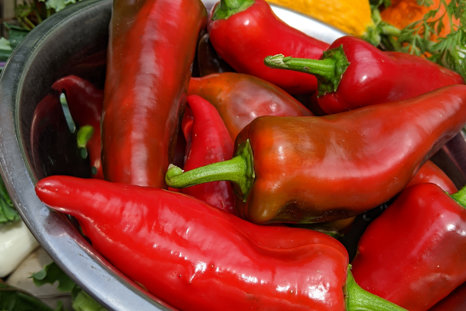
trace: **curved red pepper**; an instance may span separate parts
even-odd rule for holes
[[[309,36],[286,24],[275,15],[266,1],[262,0],[243,0],[235,1],[221,0],[213,10],[208,25],[210,40],[218,55],[237,71],[254,75],[273,83],[293,94],[302,94],[314,92],[317,87],[317,79],[313,76],[291,71],[285,72],[267,67],[264,63],[264,58],[269,55],[280,53],[284,53],[298,57],[318,59],[322,56],[323,51],[327,48],[328,44]]]
[[[207,101],[201,97],[196,95],[189,95],[187,101],[190,109],[186,109],[182,124],[182,128],[187,144],[187,151],[185,156],[184,169],[186,171],[208,164],[229,159],[233,156],[234,143],[224,123],[216,109]],[[182,192],[191,195],[208,203],[213,206],[230,213],[235,213],[235,198],[232,186],[229,182],[223,181],[219,181],[190,187],[182,189]]]
[[[232,137],[236,138],[237,134],[250,122],[257,117],[265,115],[290,116],[297,116],[312,115],[311,111],[282,89],[260,78],[246,74],[230,72],[223,72],[225,73],[212,74],[199,78],[194,77],[190,79],[188,93],[198,95],[204,98],[214,105],[220,114]]]
[[[72,75],[61,78],[52,85],[52,89],[58,92],[63,92],[66,94],[68,106],[74,121],[80,126],[91,125],[94,131],[92,136],[87,142],[86,147],[88,151],[91,166],[96,169],[92,177],[99,178],[103,178],[103,171],[101,163],[101,151],[102,147],[101,140],[100,124],[102,115],[103,90],[98,89],[90,82],[77,76]]]
[[[429,309],[429,311],[461,311],[466,310],[466,282],[465,282],[451,293],[445,298],[435,305],[433,308]]]
[[[345,248],[336,240],[326,235],[311,230],[276,226],[258,226],[219,210],[189,196],[151,187],[141,187],[95,179],[84,179],[66,176],[51,176],[39,181],[36,187],[36,193],[43,202],[54,209],[76,217],[84,233],[92,242],[93,247],[109,260],[118,269],[160,299],[179,310],[344,310],[345,304],[358,307],[362,301],[366,310],[400,310],[400,308],[364,291],[357,286],[347,269],[348,255]]]
[[[448,85],[465,83],[459,74],[434,63],[421,57],[405,53],[382,51],[364,40],[354,37],[346,36],[335,40],[325,52],[321,60],[309,59],[297,59],[301,57],[288,52],[279,52],[294,57],[283,57],[283,55],[276,55],[268,58],[264,61],[274,68],[293,69],[311,73],[319,78],[319,93],[317,99],[320,108],[327,113],[334,113],[348,110],[363,106],[406,99],[411,98]]]
[[[206,9],[200,0],[156,0],[138,1],[116,0],[113,7],[110,34],[102,127],[103,141],[103,161],[105,177],[109,180],[140,185],[163,187],[165,170],[174,153],[174,138],[178,128],[181,110],[184,104],[199,32],[205,26],[207,17]]]
[[[466,280],[466,207],[461,205],[466,203],[466,188],[455,194],[459,202],[451,198],[440,188],[433,184],[418,184],[404,190],[391,206],[380,216],[371,223],[359,241],[358,252],[352,263],[355,280],[364,288],[406,308],[411,311],[426,310],[447,295]]]
[[[431,161],[426,161],[420,168],[415,175],[408,184],[407,187],[418,184],[425,183],[431,183],[435,184],[445,191],[450,194],[454,193],[458,190],[456,186],[446,173],[444,172],[436,165]]]
[[[457,85],[443,88],[409,100],[363,107],[347,112],[325,116],[289,117],[260,117],[251,122],[237,137],[235,156],[230,160],[213,164],[184,173],[173,166],[167,171],[166,182],[173,187],[181,187],[214,180],[230,180],[238,185],[243,201],[237,199],[239,214],[257,223],[280,222],[322,222],[359,214],[389,200],[405,187],[423,162],[436,152],[447,141],[459,132],[466,122],[466,85]]]

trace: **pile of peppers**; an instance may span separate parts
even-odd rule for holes
[[[455,183],[431,159],[447,142],[461,132],[466,123],[466,85],[459,74],[415,56],[383,51],[358,38],[345,36],[328,45],[283,23],[264,0],[220,0],[209,13],[200,0],[114,0],[109,32],[106,81],[103,90],[78,76],[65,76],[53,84],[48,95],[36,107],[32,131],[40,131],[45,117],[59,118],[64,110],[56,108],[66,99],[68,116],[78,129],[74,135],[79,142],[90,173],[85,177],[52,170],[35,184],[37,196],[53,210],[71,215],[91,244],[108,261],[146,291],[177,310],[426,310],[446,305],[463,290],[466,277],[466,186]],[[369,218],[362,230],[356,224]],[[457,297],[453,305],[464,305]],[[32,140],[33,148],[41,148]],[[33,165],[45,165],[38,160]]]

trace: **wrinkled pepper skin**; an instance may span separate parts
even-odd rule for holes
[[[413,311],[427,310],[459,286],[466,281],[466,208],[453,199],[440,188],[433,184],[420,184],[405,189],[381,216],[374,220],[366,230],[359,242],[357,255],[352,263],[355,280],[365,289]]]
[[[166,182],[173,187],[182,187],[212,180],[231,180],[236,184],[242,200],[237,200],[240,215],[256,223],[313,223],[345,218],[362,213],[389,200],[406,186],[422,164],[434,154],[447,141],[456,135],[466,123],[466,85],[456,85],[443,88],[409,100],[369,106],[345,112],[325,116],[285,117],[266,116],[257,118],[239,133],[235,143],[235,156],[230,160],[182,173],[174,166],[167,171]],[[237,163],[239,169],[233,172],[226,178],[219,173],[222,169]]]
[[[103,146],[103,162],[105,178],[112,181],[157,187],[163,187],[165,170],[174,152],[174,141],[180,120],[180,114],[185,104],[187,88],[195,53],[199,33],[207,21],[207,12],[202,2],[198,0],[149,0],[142,2],[123,0],[115,0],[113,10],[110,31],[103,117],[102,124]]]
[[[54,209],[76,217],[84,233],[92,242],[93,247],[129,278],[141,284],[151,293],[178,310],[345,310],[343,289],[346,279],[348,256],[345,248],[336,240],[324,234],[305,229],[290,228],[282,226],[258,226],[219,210],[189,196],[161,189],[114,183],[96,179],[84,179],[66,176],[53,176],[40,180],[36,186],[36,193],[43,202]]]
[[[221,73],[213,74],[197,78],[195,77],[191,78],[189,83],[188,94],[195,94],[204,98],[214,105],[220,114],[226,125],[233,139],[236,138],[237,134],[250,122],[257,117],[265,115],[288,116],[301,116],[312,115],[312,112],[297,100],[282,89],[267,81],[251,75],[232,72],[225,72]]]
[[[441,189],[450,194],[457,192],[457,188],[453,181],[449,178],[447,174],[439,168],[436,164],[429,160],[424,163],[420,168],[415,175],[408,184],[407,187],[418,184],[425,183],[431,183],[435,184],[441,188]]]
[[[344,36],[334,41],[325,53],[332,52],[341,47],[344,55],[349,63],[341,76],[333,77],[335,86],[330,84],[325,78],[319,77],[319,93],[317,97],[317,102],[321,109],[328,114],[340,112],[363,106],[412,98],[428,92],[445,86],[464,83],[462,77],[457,73],[432,62],[424,58],[406,53],[399,52],[383,51],[358,37]],[[305,69],[312,73],[312,65],[304,64]],[[328,71],[332,71],[339,65],[332,65]],[[283,54],[295,57],[299,57],[285,52]],[[320,73],[321,68],[317,67]]]
[[[187,99],[188,107],[185,112],[182,122],[182,128],[183,134],[187,143],[184,165],[184,170],[190,170],[201,166],[231,158],[233,154],[234,146],[234,142],[229,133],[221,117],[215,108],[208,101],[197,95],[189,95]],[[235,197],[231,183],[226,181],[218,181],[194,186],[182,189],[182,192],[188,194],[224,211],[235,214]]]
[[[254,75],[277,85],[292,94],[306,94],[314,92],[317,87],[317,79],[313,76],[291,71],[285,72],[267,67],[264,63],[264,58],[268,55],[283,53],[300,57],[318,59],[322,56],[323,51],[327,48],[328,44],[307,35],[286,24],[275,15],[271,9],[269,4],[263,0],[240,0],[238,5],[250,3],[249,7],[235,13],[227,18],[218,18],[216,12],[221,6],[228,7],[227,1],[222,0],[213,8],[208,25],[208,31],[210,40],[218,55],[238,72]]]
[[[330,220],[335,217],[355,215],[384,203],[404,188],[423,162],[432,155],[447,141],[460,131],[466,120],[466,84],[444,88],[410,100],[370,106],[360,109],[325,117],[264,117],[255,120],[239,134],[236,144],[240,145],[249,138],[254,156],[254,166],[256,178],[250,194],[240,213],[249,219],[259,223],[276,221],[289,222],[308,220],[315,222]]]
[[[91,166],[96,169],[93,178],[103,178],[103,171],[101,161],[101,151],[102,147],[101,136],[101,125],[103,98],[104,97],[103,90],[96,88],[93,84],[86,80],[74,75],[69,75],[58,80],[52,85],[52,89],[58,92],[65,92],[69,108],[74,121],[80,126],[91,125],[94,131],[92,136],[88,141],[86,145],[88,152]]]

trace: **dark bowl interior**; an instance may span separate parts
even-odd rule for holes
[[[69,135],[62,117],[57,117],[51,112],[45,112],[46,121],[40,131],[33,131],[31,136],[31,125],[35,108],[42,98],[48,93],[53,82],[66,75],[75,74],[92,82],[97,86],[103,88],[105,76],[105,60],[108,35],[108,26],[111,15],[111,0],[88,0],[72,6],[51,17],[37,27],[15,51],[4,70],[0,82],[0,155],[2,176],[14,202],[25,222],[40,243],[57,263],[83,288],[110,310],[163,310],[167,308],[164,304],[146,293],[111,266],[107,261],[94,251],[90,245],[80,234],[69,218],[50,211],[35,195],[34,185],[39,178],[52,174],[88,175],[88,165],[78,155],[73,138]],[[466,145],[463,135],[459,134],[432,158],[452,179],[459,186],[466,184]],[[210,8],[214,1],[205,1],[206,7]]]

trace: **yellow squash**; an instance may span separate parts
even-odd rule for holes
[[[284,0],[265,0],[269,3],[288,8],[306,15],[321,21],[341,30],[348,34],[360,37],[366,36],[368,31],[375,26],[372,18],[369,0]]]

